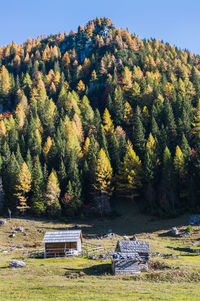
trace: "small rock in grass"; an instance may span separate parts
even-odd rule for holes
[[[15,233],[11,233],[13,234],[9,235],[9,237],[13,237],[12,238],[16,236]]]
[[[23,232],[24,230],[24,228],[23,227],[19,227],[18,230],[18,231]]]
[[[2,225],[6,224],[6,221],[4,220],[0,220],[0,225]]]
[[[178,229],[176,227],[172,227],[171,231],[172,235],[177,236],[179,233]]]
[[[146,264],[140,264],[139,269],[141,272],[148,272],[148,265]]]
[[[13,260],[9,262],[10,267],[25,267],[26,265],[26,263],[22,261]]]

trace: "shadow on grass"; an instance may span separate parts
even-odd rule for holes
[[[172,247],[168,246],[167,248],[172,249],[175,251],[186,252],[192,254],[193,253],[194,255],[194,252],[188,247]],[[184,253],[184,256],[192,256],[190,255],[185,255]]]
[[[94,265],[87,268],[78,269],[72,268],[65,268],[66,272],[65,276],[72,277],[76,276],[78,277],[86,275],[91,276],[101,276],[107,274],[111,274],[111,264],[100,264],[98,265]]]
[[[76,217],[77,218],[64,217],[54,220],[46,218],[20,217],[15,217],[31,221],[36,222],[35,226],[39,229],[43,230],[44,232],[50,230],[57,230],[72,229],[76,228],[76,224],[80,224],[83,232],[84,237],[88,239],[93,239],[108,233],[108,229],[112,229],[112,232],[122,236],[127,235],[133,235],[143,233],[149,233],[157,231],[163,231],[163,236],[166,235],[165,231],[169,231],[169,229],[175,226],[179,227],[187,225],[189,220],[189,213],[175,218],[167,219],[163,219],[151,216],[141,213],[136,203],[125,200],[122,201],[116,201],[116,210],[121,214],[111,217],[92,217],[90,216],[82,218]],[[43,223],[40,225],[39,223]]]

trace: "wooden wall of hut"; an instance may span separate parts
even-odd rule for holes
[[[54,257],[65,256],[65,253],[71,249],[77,250],[77,242],[68,242],[64,243],[46,243],[45,246],[46,257]]]
[[[113,261],[112,264],[112,270],[114,274],[131,274],[138,273],[139,271],[138,262],[135,262],[131,260],[120,260],[118,261]]]

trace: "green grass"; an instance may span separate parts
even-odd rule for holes
[[[0,300],[13,301],[41,301],[46,300],[50,301],[59,300],[88,301],[92,300],[99,301],[107,300],[111,301],[130,300],[183,300],[187,301],[192,300],[196,301],[200,299],[200,291],[199,287],[200,275],[200,257],[195,254],[187,252],[187,246],[199,241],[200,237],[200,230],[198,226],[193,226],[193,232],[188,236],[176,238],[168,235],[169,230],[173,226],[178,226],[180,231],[184,231],[187,227],[188,216],[186,215],[176,219],[166,220],[159,220],[140,214],[134,209],[130,208],[126,210],[122,208],[122,216],[112,220],[104,219],[85,221],[73,221],[81,224],[86,241],[99,245],[104,245],[106,250],[114,250],[117,240],[122,238],[122,235],[130,235],[137,234],[138,238],[149,242],[153,252],[170,253],[180,256],[177,258],[170,258],[166,259],[158,258],[153,259],[164,262],[168,268],[161,270],[151,270],[147,273],[142,273],[135,275],[115,276],[110,273],[110,260],[103,261],[99,260],[90,260],[82,257],[72,258],[32,259],[28,258],[26,261],[27,267],[20,269],[9,268],[9,260],[14,259],[22,259],[22,253],[26,250],[32,250],[42,247],[41,242],[45,231],[51,229],[63,229],[74,226],[74,224],[66,224],[59,221],[20,219],[7,220],[6,224],[0,227]],[[99,235],[107,232],[110,228],[120,236],[112,240],[108,239],[102,239],[98,240],[93,238],[94,235]],[[24,233],[17,232],[15,238],[10,238],[9,235],[12,231],[11,227],[17,228],[22,225],[29,236],[24,236]],[[12,251],[13,244],[22,247]],[[44,231],[42,234],[38,232],[39,229]],[[37,248],[34,247],[36,241],[37,243]]]

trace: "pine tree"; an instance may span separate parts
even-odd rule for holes
[[[100,113],[98,109],[95,110],[94,123],[96,127],[98,133],[99,132],[101,128],[101,122],[102,122]]]
[[[166,147],[163,154],[163,162],[162,173],[162,177],[165,182],[165,187],[169,189],[172,183],[172,166],[173,168],[171,153],[168,147],[166,145]]]
[[[99,141],[100,145],[100,146],[105,152],[107,157],[109,158],[108,145],[104,130],[103,131],[103,127],[102,126],[100,133]]]
[[[32,160],[30,152],[30,150],[28,149],[26,157],[26,163],[28,167],[30,172],[32,172],[32,166],[33,168],[32,164]]]
[[[94,112],[91,106],[90,106],[88,98],[85,96],[84,96],[81,102],[80,107],[82,119],[83,127],[86,131],[88,131],[91,125],[92,123],[93,125],[94,117]]]
[[[17,160],[20,167],[21,167],[24,161],[22,156],[21,153],[20,147],[18,143],[17,145],[16,157],[16,161]]]
[[[67,175],[65,165],[62,159],[61,161],[58,173],[58,177],[60,185],[61,191],[63,191],[66,183]]]
[[[152,116],[151,125],[151,131],[154,137],[158,137],[159,135],[159,128],[157,123],[154,117],[155,116]]]
[[[19,140],[19,136],[18,131],[14,128],[10,129],[10,130],[8,134],[9,144],[11,151],[14,151],[15,152],[17,148],[17,144]],[[21,149],[21,144],[20,147]]]
[[[16,194],[16,186],[18,182],[18,177],[20,170],[19,165],[14,154],[13,152],[6,162],[6,165],[4,159],[3,160],[2,172],[3,176],[3,186],[4,188],[6,201],[9,208],[15,210],[16,208],[17,199]]]
[[[115,173],[118,169],[120,165],[120,149],[118,141],[115,134],[114,133],[111,140],[111,144],[109,146],[109,151],[111,160],[111,164],[113,168],[113,170]]]
[[[141,94],[140,85],[136,82],[134,82],[132,86],[132,94],[133,102],[138,102],[139,98],[140,100]]]
[[[187,139],[183,133],[181,143],[181,149],[183,153],[184,157],[186,160],[187,161],[189,161],[191,154],[191,149],[188,143]]]
[[[46,207],[44,199],[44,181],[42,169],[38,156],[36,156],[34,164],[34,167],[32,171],[32,179],[31,198],[31,202],[30,200],[31,206],[31,212],[32,210],[34,214],[38,215],[42,215],[45,213],[46,209]]]
[[[134,127],[134,143],[137,153],[141,156],[143,156],[145,148],[145,141],[146,143],[145,136],[145,131],[142,122],[140,118],[140,111],[138,107],[137,109],[135,118]]]
[[[112,114],[113,110],[113,101],[110,94],[108,94],[107,101],[107,107],[110,113],[111,112]]]
[[[121,135],[119,141],[119,151],[120,161],[122,161],[125,155],[127,150],[127,146],[125,136],[123,135]]]
[[[161,179],[161,202],[163,202],[162,206],[164,210],[168,210],[168,208],[175,209],[175,199],[174,192],[173,173],[173,163],[170,150],[169,150],[167,146],[166,146],[164,151],[163,154],[163,161]]]
[[[117,88],[115,88],[114,94],[113,109],[114,118],[115,124],[120,125],[122,123],[124,114],[124,103],[122,91],[119,85]]]
[[[171,135],[175,135],[176,131],[176,125],[175,123],[173,111],[170,103],[168,99],[166,99],[164,103],[164,107],[165,115],[166,125],[168,129],[168,134]]]
[[[71,196],[71,201],[70,201],[68,210],[71,215],[73,215],[77,213],[80,208],[82,204],[82,191],[81,180],[78,166],[77,161],[76,153],[73,150],[71,153],[69,165],[68,170],[68,178],[70,182],[71,187],[71,191],[73,191],[73,193]]]
[[[200,132],[200,101],[199,99],[198,105],[196,109],[196,112],[194,118],[194,123],[192,123],[193,127],[192,132],[195,136],[199,136],[198,135]]]
[[[144,159],[144,177],[146,182],[149,183],[153,181],[155,176],[156,162],[156,156],[153,150],[147,146],[146,145],[146,149]]]

